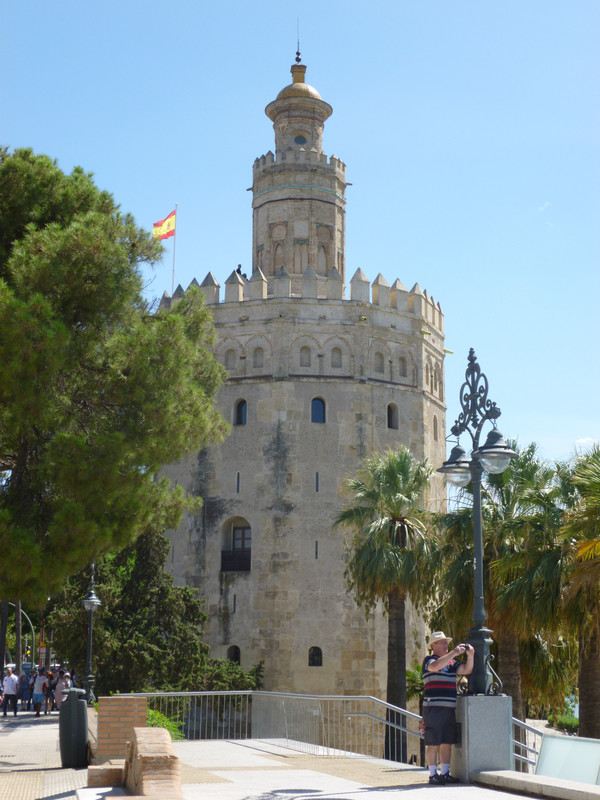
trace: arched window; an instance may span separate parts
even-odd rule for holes
[[[236,354],[234,349],[231,348],[226,351],[225,356],[225,367],[228,371],[234,369],[236,360]]]
[[[262,347],[256,347],[253,352],[253,367],[258,368],[263,367],[264,361],[264,351]]]
[[[331,368],[342,368],[342,350],[338,347],[334,347],[331,352]]]
[[[399,360],[399,375],[402,377],[407,377],[407,365],[406,358],[404,357],[400,357]]]
[[[227,653],[227,660],[237,663],[239,665],[241,661],[241,656],[240,649],[237,645],[233,645],[228,648]]]
[[[274,257],[274,265],[275,269],[279,269],[282,266],[284,266],[284,250],[282,244],[277,244],[275,248]]]
[[[294,273],[303,273],[308,265],[308,244],[303,242],[294,244]]]
[[[235,407],[234,424],[237,426],[246,424],[247,414],[247,402],[243,399],[237,401]]]
[[[394,403],[390,403],[387,407],[387,427],[390,429],[398,429],[398,406]]]
[[[308,658],[308,667],[322,667],[322,650],[318,647],[314,646],[309,649]]]
[[[326,419],[326,415],[325,402],[322,398],[313,398],[311,404],[311,421],[314,423],[325,423]]]
[[[325,275],[327,271],[327,255],[325,247],[326,246],[320,245],[318,251],[318,274]]]
[[[309,367],[311,364],[311,349],[307,346],[302,346],[300,349],[300,367]]]
[[[375,372],[380,374],[384,372],[384,357],[382,353],[376,352],[374,359],[374,366]]]
[[[433,418],[433,435],[434,441],[438,441],[438,435],[439,437],[438,428],[438,419],[436,415],[434,415]]]

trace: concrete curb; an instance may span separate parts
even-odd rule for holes
[[[532,775],[506,770],[482,771],[471,774],[473,781],[478,784],[500,790],[533,795],[544,798],[552,798],[558,800],[598,800],[600,796],[600,786],[581,783],[538,775]]]

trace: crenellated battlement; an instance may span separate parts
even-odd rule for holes
[[[392,311],[404,316],[411,316],[431,327],[433,331],[423,330],[427,334],[434,332],[443,337],[444,325],[443,311],[439,303],[416,283],[409,291],[398,278],[391,286],[381,274],[371,283],[362,270],[358,268],[350,282],[350,298],[344,298],[345,289],[341,275],[334,267],[326,277],[319,276],[309,267],[302,274],[299,293],[292,292],[292,278],[283,267],[268,281],[260,269],[256,269],[250,279],[246,279],[234,270],[225,282],[224,298],[220,298],[220,285],[210,271],[200,286],[195,278],[188,287],[199,287],[205,296],[206,306],[229,306],[236,304],[256,307],[257,302],[266,304],[265,309],[271,302],[289,300],[296,302],[307,301],[325,306],[327,301],[357,305],[358,321],[367,321],[361,315],[365,310],[362,306],[370,306],[371,311]],[[170,308],[186,293],[179,284],[172,297],[165,291],[160,303],[160,309]]]
[[[304,165],[317,166],[325,171],[329,172],[340,180],[345,181],[346,167],[345,163],[333,154],[328,158],[327,154],[311,149],[305,149],[301,147],[293,150],[278,151],[276,156],[270,150],[265,154],[255,159],[253,166],[253,176],[256,180],[263,172],[272,172],[278,168],[289,169],[291,165]]]

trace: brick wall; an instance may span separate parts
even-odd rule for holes
[[[124,695],[116,695],[111,697],[100,697],[98,709],[98,740],[96,761],[100,763],[114,759],[124,759],[127,754],[127,742],[132,740],[132,728],[137,727],[146,727],[146,717],[147,699],[143,697],[136,697]]]

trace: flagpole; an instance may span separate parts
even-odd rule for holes
[[[174,292],[175,270],[175,261],[176,245],[177,223],[177,213],[178,203],[176,203],[175,210],[175,226],[174,233],[173,256],[172,281],[172,291],[171,295],[172,297]]]

